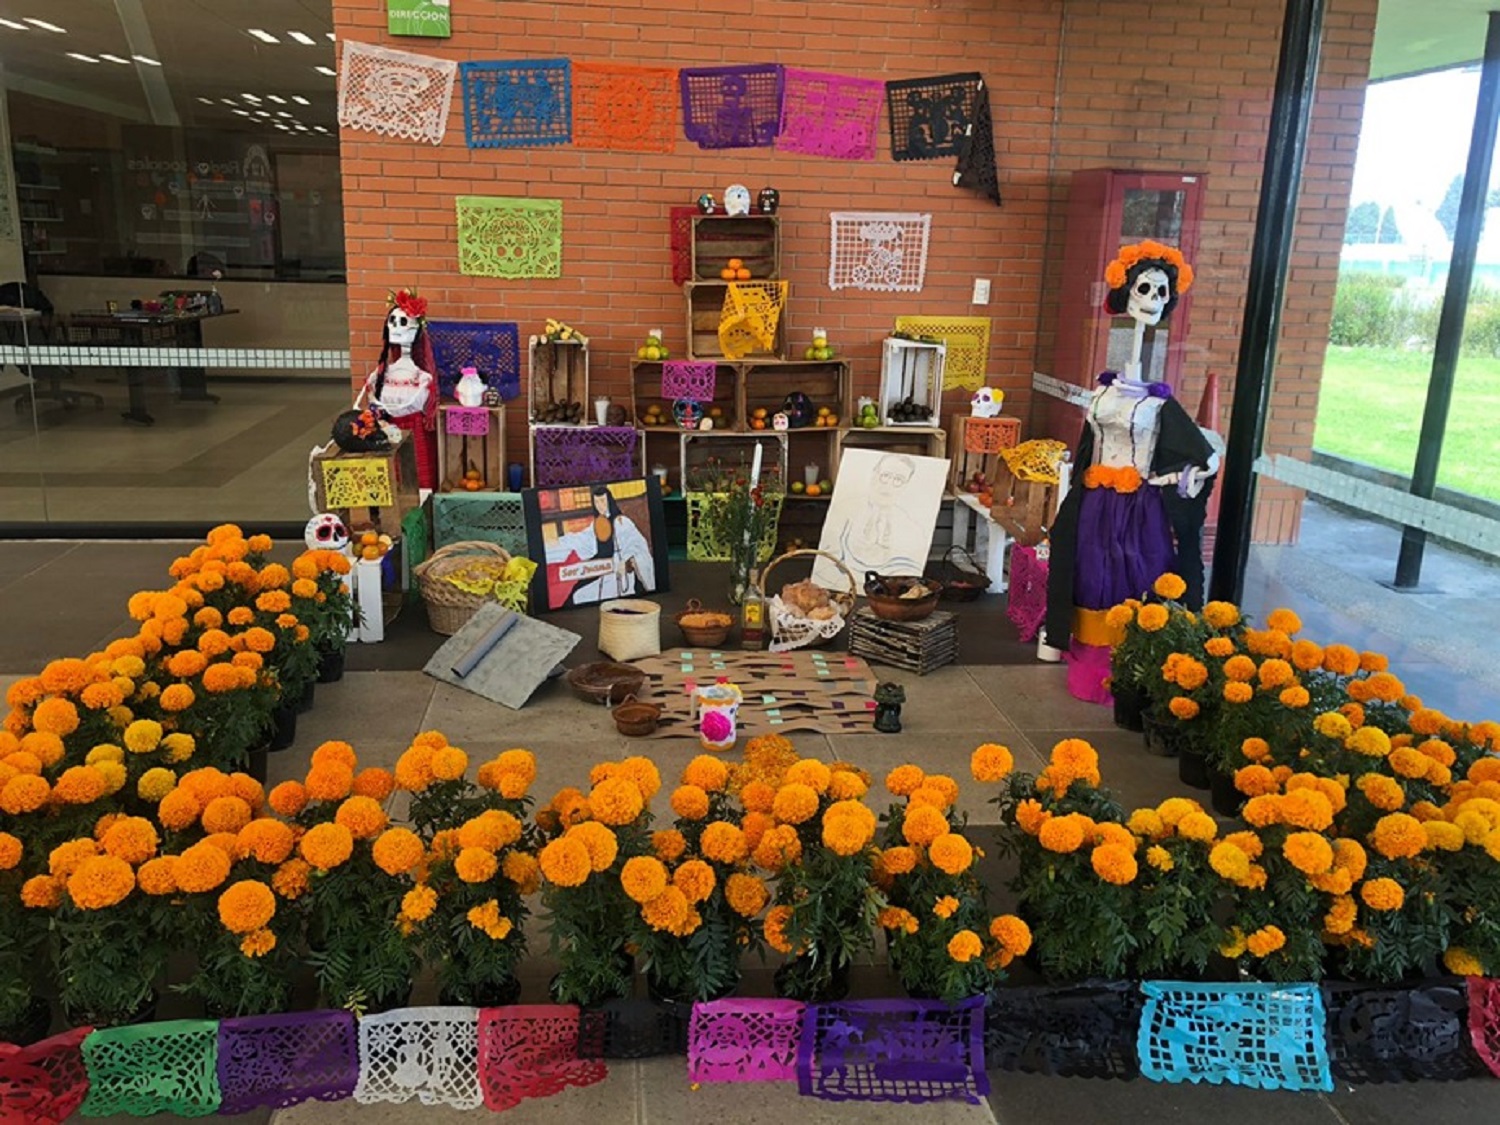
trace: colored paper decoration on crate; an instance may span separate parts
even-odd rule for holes
[[[973,117],[966,129],[964,140],[959,152],[953,181],[955,185],[975,192],[997,204],[1001,202],[990,100],[987,86],[981,81],[973,101]]]
[[[82,1054],[88,1073],[89,1091],[79,1112],[84,1116],[176,1114],[187,1118],[215,1114],[222,1100],[217,1077],[217,1022],[208,1020],[176,1020],[92,1031],[82,1042]]]
[[[942,339],[947,345],[943,384],[945,390],[957,389],[974,390],[985,383],[990,337],[990,319],[986,317],[951,317],[901,316],[896,319],[896,331]]]
[[[580,1018],[580,1054],[611,1059],[639,1059],[686,1052],[692,1005],[634,999],[612,999],[583,1011]]]
[[[62,1125],[83,1103],[88,1091],[88,1078],[80,1048],[90,1029],[80,1027],[25,1046],[0,1043],[0,1121],[42,1125]]]
[[[438,145],[444,138],[458,64],[452,61],[344,39],[340,70],[338,121],[341,126]]]
[[[1483,1067],[1470,1042],[1468,1004],[1464,982],[1460,978],[1416,983],[1395,987],[1324,983],[1321,990],[1327,1011],[1330,1064],[1334,1075],[1347,1082],[1360,1083],[1466,1079],[1483,1073]]]
[[[775,353],[779,321],[789,293],[789,283],[785,281],[732,282],[727,287],[718,330],[720,347],[728,359],[737,359],[758,351]]]
[[[956,1099],[979,1105],[990,1088],[984,1065],[984,998],[973,997],[953,1005],[934,1001],[876,1000],[809,1005],[805,1010],[797,1066],[800,1093],[830,1100],[923,1102]]]
[[[389,460],[377,457],[341,458],[326,458],[320,462],[323,474],[326,507],[336,509],[360,507],[388,507],[394,502]]]
[[[897,161],[924,160],[959,156],[969,125],[973,121],[975,101],[982,84],[982,75],[975,72],[888,82],[886,88],[893,159]]]
[[[1127,1079],[1139,1077],[1140,1068],[1136,1045],[1143,997],[1131,981],[1060,988],[1046,987],[1002,988],[992,996],[985,1016],[985,1055],[987,1068],[1058,1076]]]
[[[1014,448],[1019,442],[1020,424],[1019,418],[1009,417],[988,418],[969,416],[964,425],[964,447],[966,453],[987,455],[997,454],[1006,449]]]
[[[884,83],[877,79],[867,79],[838,74],[787,68],[784,72],[780,126],[774,145],[778,150],[846,160],[871,160],[875,158],[881,106],[884,96]]]
[[[524,555],[528,548],[523,504],[519,493],[481,493],[440,493],[433,496],[432,503],[434,547],[442,547],[452,543],[477,540],[498,544],[512,555]]]
[[[1467,981],[1469,1012],[1469,1030],[1471,1042],[1480,1059],[1493,1075],[1500,1077],[1500,979],[1469,977]]]
[[[704,362],[677,360],[665,360],[662,365],[661,396],[667,400],[687,399],[701,403],[713,402],[716,387],[717,363],[712,361]]]
[[[783,81],[782,68],[776,64],[683,69],[679,71],[684,135],[704,149],[720,149],[771,146],[775,141],[781,117]]]
[[[402,1009],[364,1016],[359,1022],[360,1075],[353,1097],[361,1103],[387,1102],[404,1103],[416,1097],[423,1105],[447,1105],[464,1110],[483,1104],[478,1071],[478,1008],[455,1006],[433,1006]]]
[[[723,503],[728,494],[693,491],[686,491],[684,495],[687,509],[687,556],[690,561],[726,562],[736,558],[741,545],[731,543],[726,531],[714,519],[715,506]],[[768,562],[775,552],[779,523],[784,497],[781,492],[767,492],[763,498],[764,505],[769,512],[769,519],[761,538],[756,558],[761,563]]]
[[[692,277],[691,252],[693,226],[692,219],[701,212],[694,206],[679,206],[670,208],[670,249],[673,284],[680,286]]]
[[[534,466],[534,484],[539,487],[564,487],[631,479],[640,476],[637,451],[639,434],[633,426],[539,426],[533,430]]]
[[[449,406],[444,412],[444,422],[447,434],[459,436],[487,436],[490,431],[490,410],[485,407],[473,407]]]
[[[1017,543],[1012,549],[1008,593],[1007,616],[1016,627],[1021,641],[1027,643],[1036,637],[1047,614],[1048,560],[1039,556],[1037,547]]]
[[[521,372],[518,326],[512,322],[478,322],[447,320],[428,320],[427,335],[432,347],[439,389],[443,397],[452,398],[464,367],[474,366],[488,388],[498,393],[504,402],[519,397],[521,389]]]
[[[569,62],[568,58],[530,60],[470,61],[460,64],[465,118],[466,142],[469,148],[530,147],[569,143],[572,129],[572,100]]]
[[[693,1082],[793,1081],[796,1077],[796,1063],[805,1005],[794,1000],[731,998],[694,1004],[690,1027],[688,1054],[689,1079]]]
[[[493,1111],[503,1111],[519,1104],[526,1099],[552,1096],[569,1087],[585,1087],[601,1081],[607,1076],[607,1066],[597,1057],[585,1057],[581,1052],[579,1008],[565,1005],[522,1005],[482,1009],[479,1014],[479,1077],[485,1107]]]
[[[221,1114],[245,1114],[259,1108],[285,1108],[308,1100],[333,1101],[352,1097],[359,1077],[358,1039],[354,1017],[348,1011],[289,1012],[285,1013],[222,1020],[218,1025],[217,1074],[222,1096]]]
[[[456,198],[459,269],[463,275],[509,278],[553,278],[561,276],[563,233],[562,200],[495,197],[461,196]]]
[[[1230,1084],[1262,1089],[1333,1090],[1326,1040],[1326,1013],[1317,984],[1200,984],[1148,981],[1141,984],[1145,997],[1137,1046],[1143,1075],[1155,1081]]]
[[[879,291],[920,291],[923,287],[931,221],[931,214],[866,212],[836,212],[831,214],[829,285],[834,290],[849,288]]]
[[[655,68],[608,63],[576,61],[572,63],[573,144],[579,148],[670,153],[676,145],[679,96],[677,70],[666,68]]]

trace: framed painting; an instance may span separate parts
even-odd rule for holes
[[[867,571],[886,576],[922,575],[927,561],[950,466],[949,460],[874,449],[845,448],[840,460],[835,485],[818,548],[839,558],[851,570],[862,588]],[[814,566],[812,580],[828,588],[839,588],[844,583],[833,564],[820,557]]]
[[[655,477],[603,483],[528,489],[523,494],[530,558],[539,564],[533,582],[532,607],[561,610],[627,597],[646,596],[669,589],[668,548],[661,492]]]

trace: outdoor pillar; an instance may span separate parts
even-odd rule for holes
[[[1500,12],[1490,11],[1482,71],[1447,280],[1434,347],[1433,361],[1410,488],[1411,494],[1428,500],[1433,497],[1446,427],[1485,208],[1500,111]],[[1419,584],[1426,538],[1424,529],[1404,527],[1393,587],[1399,590],[1412,590]]]
[[[1312,109],[1320,53],[1324,0],[1287,0],[1249,274],[1225,459],[1220,481],[1221,503],[1209,590],[1211,598],[1236,602],[1241,601],[1253,523],[1255,491],[1254,464],[1262,448],[1270,397],[1278,333],[1294,231],[1296,207]]]

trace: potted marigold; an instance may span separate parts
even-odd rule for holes
[[[19,837],[0,830],[0,1042],[26,1045],[43,1037],[50,1022],[50,1004],[37,990],[36,958],[46,947],[47,919],[38,912],[23,908],[21,894],[26,846]]]
[[[1196,801],[1175,796],[1154,807],[1133,810],[1125,826],[1137,839],[1138,876],[1135,882],[1134,902],[1139,915],[1133,927],[1138,939],[1133,961],[1135,974],[1148,978],[1195,979],[1209,974],[1224,942],[1224,929],[1216,916],[1227,895],[1209,859],[1220,828]]]
[[[1159,753],[1168,753],[1167,747],[1158,747],[1151,720],[1162,721],[1167,695],[1159,682],[1159,672],[1168,655],[1175,651],[1194,651],[1213,632],[1200,615],[1192,613],[1177,601],[1185,590],[1185,582],[1174,574],[1159,576],[1152,592],[1163,601],[1146,603],[1131,599],[1107,611],[1104,622],[1117,637],[1111,652],[1111,693],[1117,697],[1117,724],[1128,729],[1145,729],[1149,749]]]
[[[396,787],[411,794],[407,818],[425,841],[430,841],[441,827],[453,825],[489,809],[501,809],[523,818],[531,803],[527,793],[535,775],[535,760],[527,750],[509,751],[479,769],[477,784],[466,777],[470,758],[464,750],[451,745],[440,731],[421,731],[397,761],[394,771]]]
[[[638,908],[630,942],[635,946],[652,995],[661,1000],[684,1003],[721,998],[733,992],[740,978],[740,955],[758,943],[754,921],[770,897],[764,882],[746,870],[751,847],[734,801],[727,791],[730,769],[719,757],[701,754],[688,763],[670,800],[676,817],[672,828],[652,835],[653,854],[629,858],[620,870],[621,887]]]
[[[576,790],[562,790],[537,816],[537,824],[549,839],[538,855],[551,951],[562,963],[550,989],[556,1002],[591,1005],[630,993],[634,962],[628,945],[638,906],[627,894],[621,877],[625,865],[633,858],[652,854],[649,801],[660,788],[659,772],[649,758],[635,757],[598,764],[591,772],[591,791],[586,798]]]
[[[769,874],[778,875],[774,903],[762,922],[766,945],[788,957],[775,975],[779,995],[809,1001],[835,999],[847,994],[849,971],[855,959],[873,950],[876,918],[886,903],[873,881],[875,815],[861,800],[868,783],[850,768],[833,768],[817,759],[800,759],[786,770],[770,804],[771,826],[764,830],[753,854],[756,864]]]
[[[352,618],[352,597],[347,578],[352,565],[349,557],[339,551],[317,549],[304,552],[295,559],[291,568],[293,580],[289,589],[293,601],[292,611],[309,630],[311,643],[318,657],[318,682],[335,682],[343,676],[345,652]]]

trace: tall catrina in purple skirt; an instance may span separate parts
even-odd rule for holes
[[[1211,443],[1163,383],[1142,381],[1140,359],[1145,328],[1161,322],[1192,283],[1192,270],[1177,249],[1148,241],[1123,248],[1106,270],[1106,311],[1112,315],[1128,314],[1136,323],[1131,363],[1120,373],[1104,372],[1087,408],[1086,424],[1073,460],[1073,485],[1062,504],[1051,532],[1046,643],[1067,653],[1069,691],[1080,699],[1109,704],[1110,648],[1103,614],[1126,599],[1143,597],[1162,573],[1175,572],[1187,582],[1186,603],[1195,608],[1203,602],[1202,530],[1218,457]]]

